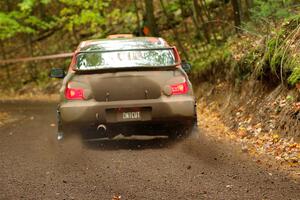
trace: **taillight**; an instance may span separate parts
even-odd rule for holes
[[[188,86],[187,82],[184,82],[182,83],[171,85],[172,96],[173,95],[186,94],[188,91]]]
[[[65,93],[65,97],[69,100],[83,100],[84,98],[84,94],[83,89],[79,88],[71,88],[67,87]]]

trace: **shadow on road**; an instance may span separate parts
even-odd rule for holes
[[[177,142],[166,137],[129,137],[131,138],[126,138],[106,139],[99,139],[91,141],[84,141],[84,143],[87,148],[97,150],[97,149],[102,150],[118,150],[122,149],[133,150],[157,149],[165,148],[169,147],[175,143]]]

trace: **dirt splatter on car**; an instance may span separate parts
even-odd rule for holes
[[[176,138],[190,133],[197,124],[196,105],[192,85],[187,76],[191,66],[186,62],[182,62],[176,47],[171,47],[163,38],[145,37],[138,37],[134,38],[125,38],[94,40],[81,42],[74,54],[69,70],[66,77],[62,69],[52,69],[51,77],[64,78],[62,87],[60,91],[61,99],[57,110],[58,122],[58,139],[61,139],[76,126],[76,130],[85,130],[83,136],[87,138],[96,137],[107,137],[112,138],[119,134],[129,137],[133,134],[146,135],[165,135]]]

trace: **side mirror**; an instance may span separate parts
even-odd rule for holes
[[[181,65],[183,69],[186,73],[190,73],[191,71],[191,64],[185,61],[182,61]]]
[[[64,78],[66,74],[65,75],[65,71],[61,68],[55,68],[51,69],[50,73],[50,77],[53,78]]]

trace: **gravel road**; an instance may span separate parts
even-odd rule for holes
[[[60,144],[55,140],[55,103],[20,101],[3,101],[0,105],[0,111],[8,112],[16,120],[5,125],[0,128],[0,199],[89,199],[110,200],[116,195],[120,195],[122,200],[155,200],[164,199],[168,200],[187,199],[195,200],[206,199],[300,199],[300,184],[295,180],[291,180],[284,174],[264,168],[249,159],[246,154],[241,153],[225,142],[217,142],[201,135],[201,129],[198,138],[189,138],[183,141],[173,142],[165,138],[138,138],[107,140],[98,141],[84,146],[81,141],[75,138]]]

